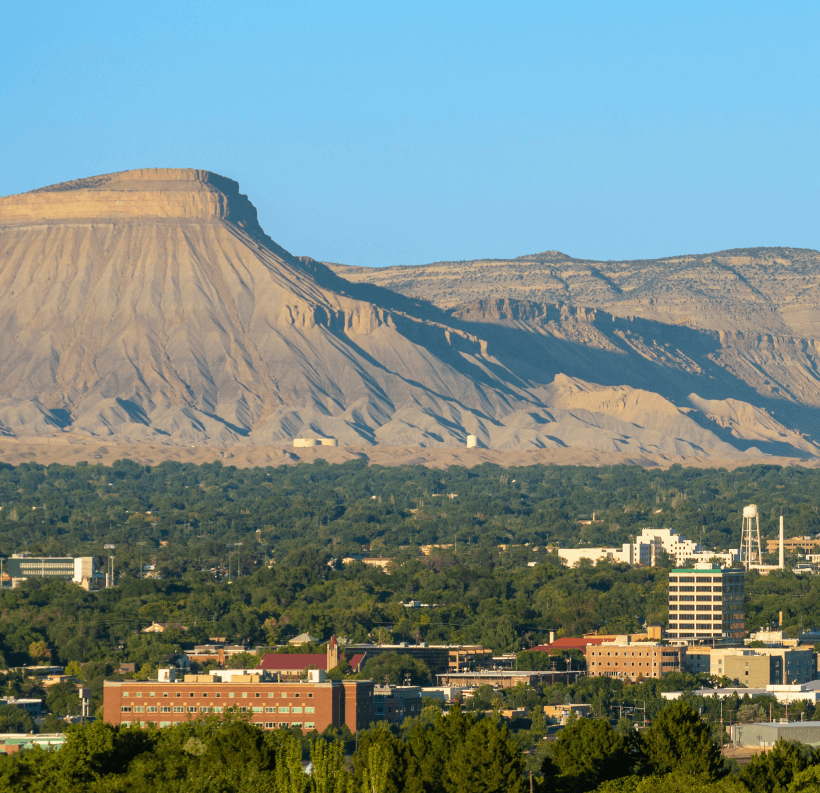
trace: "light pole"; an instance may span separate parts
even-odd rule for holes
[[[230,558],[232,552],[231,550],[232,546],[228,544],[227,549],[228,547],[228,581],[232,580],[231,579],[231,575]]]
[[[233,544],[237,547],[237,577],[241,577],[241,560],[240,549],[243,544],[242,542],[238,542]]]

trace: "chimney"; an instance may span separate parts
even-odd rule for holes
[[[555,639],[555,631],[550,631],[549,634],[549,642],[550,644],[554,643]]]
[[[780,569],[785,569],[784,558],[784,519],[782,515],[780,516],[779,531],[779,565],[778,565]]]

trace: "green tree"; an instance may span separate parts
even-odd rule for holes
[[[632,753],[630,744],[627,738],[613,730],[608,721],[600,719],[579,719],[561,731],[553,747],[552,760],[558,768],[562,776],[572,780],[572,785],[579,790],[592,790],[602,782],[627,775],[637,759]]]
[[[311,743],[310,750],[312,769],[310,780],[310,793],[347,793],[348,789],[349,776],[344,767],[344,755],[342,745],[336,742],[331,743],[319,737]]]
[[[306,793],[310,784],[309,778],[302,770],[302,749],[301,742],[296,740],[294,736],[286,733],[280,736],[275,756],[275,776],[277,793]]]
[[[751,793],[779,793],[787,790],[795,778],[803,771],[815,763],[816,759],[815,753],[809,748],[797,743],[779,740],[771,750],[757,755],[741,770],[740,779]]]
[[[81,706],[78,689],[73,683],[60,683],[52,686],[48,689],[48,693],[46,697],[46,705],[51,713],[57,716],[76,715],[80,714],[81,710]]]
[[[648,764],[654,773],[661,774],[676,772],[702,777],[709,781],[716,780],[724,775],[722,759],[719,747],[712,737],[709,727],[692,708],[682,701],[676,701],[660,712],[645,738],[645,748]]]
[[[473,725],[466,734],[464,741],[457,746],[451,755],[445,773],[444,785],[447,793],[524,793],[527,788],[524,777],[524,763],[521,751],[511,738],[505,725],[500,725],[495,719],[484,718]]]
[[[29,733],[34,731],[34,722],[32,716],[24,709],[11,704],[0,705],[0,733]]]

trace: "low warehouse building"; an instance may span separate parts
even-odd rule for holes
[[[778,740],[795,741],[814,746],[820,745],[820,721],[783,723],[778,722],[743,724],[736,724],[731,726],[731,739],[734,745],[744,747],[772,747]]]

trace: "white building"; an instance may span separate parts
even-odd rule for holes
[[[599,561],[606,561],[630,564],[634,563],[632,544],[626,543],[620,549],[603,547],[591,548],[557,549],[557,553],[567,566],[572,567],[576,566],[581,559],[587,559],[595,564]]]

